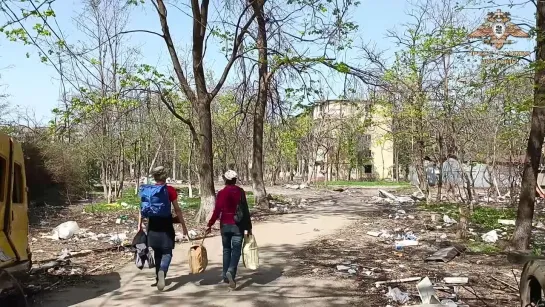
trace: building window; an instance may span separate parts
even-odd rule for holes
[[[7,173],[7,163],[6,159],[0,156],[0,202],[5,202],[5,189]]]
[[[16,163],[14,165],[14,181],[12,198],[12,202],[18,204],[19,204],[23,203],[24,197],[24,191],[23,178],[22,169],[21,165],[20,165]]]
[[[372,174],[372,165],[365,165],[364,168],[364,173],[367,174]]]

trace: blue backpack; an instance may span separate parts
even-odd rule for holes
[[[169,198],[168,190],[166,185],[140,185],[141,211],[141,215],[146,218],[153,217],[167,217],[171,216],[171,206]]]

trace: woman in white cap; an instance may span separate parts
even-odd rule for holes
[[[223,252],[223,282],[229,283],[230,288],[235,289],[236,285],[235,279],[242,249],[243,236],[246,232],[251,235],[252,225],[249,210],[244,190],[236,185],[237,181],[237,174],[234,170],[229,170],[224,174],[225,186],[217,195],[215,208],[207,226],[206,233],[210,233],[212,225],[220,218],[220,226],[222,238]],[[237,215],[237,207],[242,213],[242,218],[239,222],[235,222],[235,215]]]

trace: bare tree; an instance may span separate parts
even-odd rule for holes
[[[232,50],[220,78],[210,91],[207,85],[204,65],[207,37],[211,34],[207,33],[209,24],[208,19],[210,4],[210,0],[192,0],[190,5],[192,20],[192,71],[195,82],[195,89],[192,88],[184,71],[181,63],[170,32],[167,16],[167,8],[163,0],[152,1],[158,15],[162,31],[162,37],[165,41],[180,88],[192,105],[196,112],[199,124],[198,136],[194,140],[200,150],[200,166],[199,170],[201,190],[201,206],[196,220],[204,221],[211,212],[215,203],[214,177],[212,137],[212,124],[210,106],[212,101],[222,88],[235,61],[242,56],[240,48],[247,31],[256,16],[248,13],[249,4],[240,12],[235,28]],[[179,117],[185,123],[192,126],[191,120]],[[250,15],[244,20],[247,15]]]
[[[542,149],[545,135],[545,31],[545,1],[538,0],[536,8],[536,58],[534,86],[534,102],[531,119],[531,124],[522,178],[522,184],[515,229],[512,240],[512,246],[518,250],[524,250],[529,248],[532,231],[532,223],[534,212],[534,206],[536,189],[536,185],[542,153]]]

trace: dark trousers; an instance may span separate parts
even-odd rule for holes
[[[156,276],[157,278],[159,270],[160,271],[164,271],[166,277],[166,275],[168,270],[172,259],[172,249],[154,249],[155,266]]]
[[[166,275],[172,259],[172,253],[174,246],[174,233],[173,228],[166,231],[160,231],[148,230],[148,245],[153,249],[155,261],[156,277],[159,271],[163,271]]]
[[[237,226],[233,225],[226,224],[221,226],[222,241],[223,249],[223,276],[224,280],[228,271],[232,274],[233,278],[235,278],[237,271],[238,264],[240,260],[242,249],[243,234]]]

